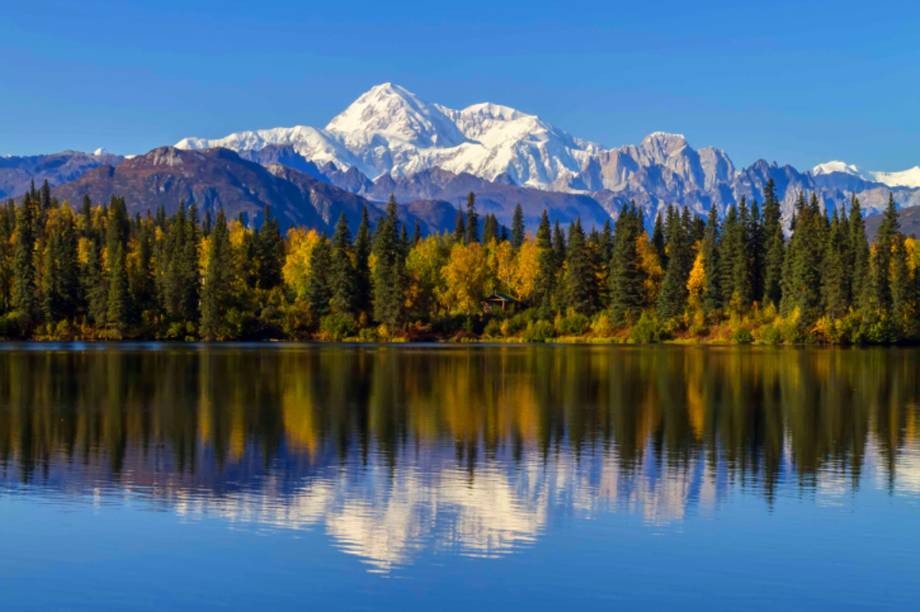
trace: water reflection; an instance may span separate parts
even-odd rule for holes
[[[623,349],[602,347],[400,348],[136,348],[117,350],[0,351],[0,472],[6,495],[50,496],[118,503],[135,500],[191,518],[217,517],[232,523],[284,529],[322,529],[340,549],[362,558],[373,571],[387,571],[429,549],[474,556],[498,556],[531,544],[556,521],[615,512],[636,513],[652,526],[678,522],[688,513],[717,513],[720,504],[734,496],[756,496],[769,508],[778,495],[806,496],[822,504],[842,503],[867,486],[894,495],[920,495],[920,445],[917,438],[918,352],[910,350]]]

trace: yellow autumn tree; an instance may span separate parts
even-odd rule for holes
[[[421,240],[410,249],[406,259],[406,270],[409,277],[409,286],[407,290],[407,302],[410,312],[417,318],[426,318],[434,315],[437,308],[437,296],[443,289],[443,283],[442,270],[447,260],[449,252],[443,236],[439,235],[431,235]]]
[[[691,324],[700,326],[704,323],[704,318],[702,306],[702,299],[706,284],[706,274],[702,249],[697,249],[697,253],[687,281],[688,297],[688,309],[691,319]]]
[[[310,266],[310,259],[313,250],[320,241],[321,237],[314,229],[292,228],[288,234],[288,246],[284,264],[282,268],[282,275],[286,286],[292,290],[297,300],[303,300],[306,296],[309,284],[311,271]]]
[[[491,241],[487,249],[488,251],[488,261],[490,273],[490,277],[495,279],[496,287],[492,288],[506,292],[513,293],[517,268],[514,251],[509,241],[500,241],[502,242]]]
[[[528,237],[518,249],[515,259],[515,267],[512,284],[510,288],[513,295],[516,299],[523,301],[530,299],[534,291],[540,268],[540,251],[534,238]]]
[[[486,283],[488,279],[488,269],[485,251],[479,243],[474,242],[469,244],[456,243],[452,246],[448,260],[442,269],[442,273],[444,280],[444,286],[439,296],[441,304],[452,313],[470,314],[479,311],[481,301],[484,296]]]
[[[663,269],[657,253],[648,236],[647,232],[641,231],[636,239],[637,249],[640,260],[640,266],[644,273],[644,282],[646,294],[649,303],[655,303],[658,293],[663,275]]]

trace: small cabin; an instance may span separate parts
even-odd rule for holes
[[[513,309],[518,303],[514,298],[504,293],[496,292],[482,299],[482,308],[485,313],[502,312]]]

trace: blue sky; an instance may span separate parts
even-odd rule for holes
[[[611,146],[635,142],[652,130],[682,131],[694,146],[713,144],[725,148],[738,165],[763,157],[804,167],[838,157],[869,169],[900,170],[920,162],[920,6],[906,2],[577,2],[463,2],[451,3],[170,1],[156,2],[9,2],[0,12],[0,83],[0,155],[104,147],[114,152],[135,153],[191,135],[217,137],[232,131],[301,123],[321,126],[369,86],[384,81],[398,82],[426,99],[457,107],[489,99],[535,113],[570,133]]]

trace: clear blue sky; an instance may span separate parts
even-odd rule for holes
[[[713,144],[725,148],[739,165],[761,157],[806,167],[836,157],[872,169],[898,170],[920,163],[920,7],[910,2],[668,2],[549,2],[399,2],[231,2],[121,2],[32,0],[6,3],[0,14],[0,78],[0,155],[104,147],[114,152],[135,153],[191,135],[217,137],[232,131],[301,123],[320,126],[368,87],[382,81],[398,82],[426,99],[457,107],[488,99],[534,113],[574,134],[609,146],[635,142],[652,130],[682,131],[694,146]]]

